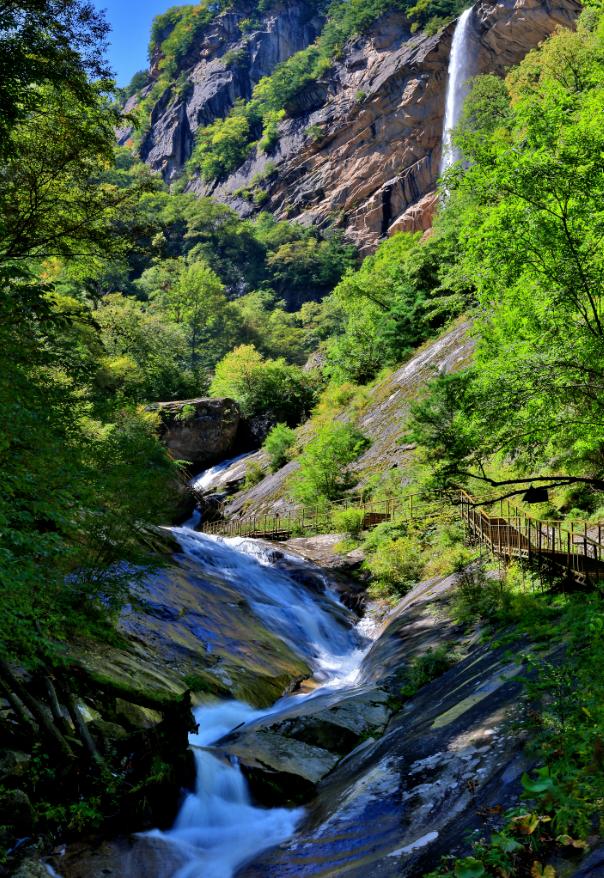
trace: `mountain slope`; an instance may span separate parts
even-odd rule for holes
[[[418,24],[398,10],[379,17],[360,37],[348,41],[336,59],[309,73],[305,66],[328,19],[318,4],[302,0],[292,4],[277,4],[259,15],[241,4],[218,15],[178,61],[165,54],[168,39],[155,48],[147,86],[130,99],[125,109],[137,112],[144,123],[138,146],[140,156],[167,180],[199,195],[211,195],[246,216],[262,208],[281,218],[296,218],[303,222],[339,226],[365,251],[373,248],[380,238],[399,229],[424,229],[429,227],[439,166],[447,73],[453,23],[430,35],[414,29]],[[472,14],[473,50],[470,71],[501,73],[521,59],[559,25],[572,26],[580,7],[577,0],[505,0],[499,4],[480,0]],[[295,79],[301,68],[299,87],[291,88],[282,110],[266,112],[256,85],[271,73]],[[228,158],[213,177],[211,164],[195,161],[202,141],[204,157],[216,150],[214,139]],[[132,142],[133,130],[127,127],[120,132],[121,143]],[[228,122],[217,129],[209,127],[222,118]],[[274,77],[268,83],[274,103]]]
[[[464,321],[428,343],[405,364],[376,383],[367,394],[365,402],[355,410],[350,407],[337,419],[350,420],[373,442],[351,467],[358,490],[373,476],[382,477],[392,469],[401,483],[408,482],[413,461],[413,446],[399,442],[412,402],[416,400],[430,379],[438,374],[457,371],[468,364],[475,346],[470,322]],[[252,511],[256,514],[284,513],[294,507],[288,488],[288,482],[300,466],[295,458],[276,472],[268,475],[253,487],[241,490],[231,497],[225,507],[225,516],[229,518]],[[241,482],[250,463],[255,463],[267,470],[267,452],[259,451],[243,460],[235,461],[232,466],[220,473],[220,480],[207,490],[223,490],[226,484]],[[299,429],[300,442],[304,446],[316,428],[316,422],[312,419]]]

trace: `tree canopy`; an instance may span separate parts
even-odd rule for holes
[[[480,333],[474,365],[465,376],[438,381],[430,398],[416,409],[416,437],[426,444],[439,472],[448,479],[470,471],[481,478],[488,474],[490,461],[513,461],[516,475],[564,475],[598,481],[602,476],[604,428],[602,401],[604,251],[602,247],[604,167],[602,126],[604,65],[604,35],[600,14],[589,8],[583,14],[576,33],[562,29],[531,54],[503,82],[493,77],[478,77],[467,100],[456,140],[466,162],[449,173],[446,184],[450,197],[443,217],[454,215],[460,247],[455,272],[472,280],[478,305],[477,329]]]

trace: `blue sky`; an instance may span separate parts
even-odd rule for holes
[[[134,73],[147,67],[147,48],[152,21],[155,16],[174,5],[182,5],[178,0],[95,0],[96,7],[106,10],[108,20],[112,28],[110,39],[111,43],[108,54],[111,65],[117,76],[118,85],[126,86]]]

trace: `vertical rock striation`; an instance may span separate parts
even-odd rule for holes
[[[234,207],[244,217],[258,209],[240,193],[262,176],[266,194],[262,207],[280,217],[321,226],[336,224],[365,252],[372,250],[381,238],[398,230],[423,230],[429,227],[436,200],[434,192],[439,173],[447,75],[454,23],[431,36],[411,32],[409,21],[398,12],[380,18],[368,34],[348,44],[343,55],[319,81],[311,83],[293,99],[279,128],[280,139],[269,155],[255,148],[242,166],[224,180],[208,183],[200,179],[189,180],[188,190],[200,196],[211,196]],[[141,146],[141,157],[169,181],[178,177],[192,149],[196,130],[227,114],[237,99],[248,99],[256,82],[282,61],[313,42],[323,23],[305,0],[275,8],[252,34],[242,34],[238,12],[220,15],[204,36],[185,72],[186,85],[170,87],[153,109],[151,127]],[[491,72],[502,75],[559,26],[572,27],[581,7],[578,0],[479,0],[470,17],[469,47],[475,52],[475,72]],[[265,173],[270,160],[271,175]]]

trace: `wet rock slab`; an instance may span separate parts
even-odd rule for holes
[[[476,645],[465,660],[425,688],[395,715],[381,740],[363,742],[325,778],[305,824],[291,842],[259,858],[240,872],[243,877],[264,876],[284,878],[310,876],[419,876],[434,866],[442,854],[463,851],[467,831],[488,828],[518,795],[520,774],[528,767],[520,741],[513,730],[513,720],[518,715],[521,686],[517,679],[522,666],[510,661],[506,651]]]
[[[231,733],[217,745],[238,759],[257,799],[264,804],[309,802],[315,796],[317,784],[336,767],[342,756],[352,751],[362,739],[380,735],[392,713],[387,692],[377,689],[362,691],[326,693],[287,708],[278,714],[250,723],[243,731]]]
[[[172,878],[185,861],[174,846],[167,844],[162,838],[151,835],[125,837],[88,844],[82,843],[71,846],[66,853],[58,852],[49,858],[50,865],[64,878]]]

